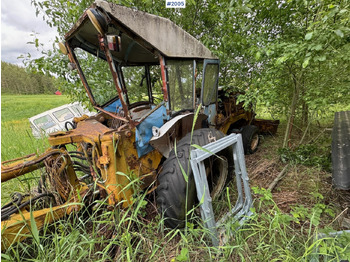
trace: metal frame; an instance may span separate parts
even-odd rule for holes
[[[309,261],[311,262],[328,261],[329,261],[327,257],[322,256],[319,254],[319,245],[318,241],[329,238],[336,238],[341,235],[345,233],[350,234],[350,230],[342,230],[344,231],[340,231],[325,233],[319,233],[315,235],[314,244],[315,244],[314,247],[313,252],[311,256]],[[343,261],[349,261],[347,260],[340,260]],[[321,258],[322,260],[319,259]]]
[[[201,88],[201,103],[206,107],[210,105],[210,104],[214,104],[214,103],[204,104],[203,98],[204,92],[204,85],[206,78],[206,69],[208,65],[217,65],[218,67],[218,73],[220,69],[220,60],[216,59],[204,59],[203,66],[203,74]],[[215,103],[217,102],[218,96],[218,89],[219,73],[218,75],[215,83],[215,87],[214,87],[211,89],[216,91],[216,96]]]
[[[196,186],[198,201],[204,200],[200,207],[201,214],[205,227],[210,230],[212,243],[215,247],[219,245],[219,236],[217,228],[224,224],[224,223],[229,217],[237,221],[242,225],[247,218],[253,214],[250,210],[252,203],[252,198],[249,185],[249,180],[245,164],[243,145],[241,134],[232,134],[202,147],[205,150],[197,149],[191,151],[191,159],[190,161],[194,176]],[[222,217],[218,223],[215,222],[215,219],[212,206],[212,199],[210,195],[208,183],[205,170],[204,161],[206,159],[229,146],[233,146],[233,157],[235,169],[237,187],[238,197],[234,208]],[[242,189],[242,183],[243,181],[244,195]],[[227,241],[223,238],[223,242]]]

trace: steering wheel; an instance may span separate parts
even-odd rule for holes
[[[129,104],[129,109],[130,109],[144,105],[149,105],[150,107],[151,103],[148,101],[138,101],[140,102],[136,102],[130,105]]]
[[[194,110],[192,109],[182,109],[184,110],[177,111],[171,114],[171,116],[172,118],[177,116],[187,111],[190,112],[194,112]]]

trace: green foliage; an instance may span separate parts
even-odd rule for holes
[[[4,94],[52,94],[56,91],[58,87],[55,78],[47,76],[42,74],[29,72],[25,69],[16,65],[15,65],[1,61],[1,93]]]
[[[186,248],[182,248],[180,254],[176,257],[176,261],[188,261],[189,259],[189,254],[188,256],[189,250]]]
[[[278,152],[283,163],[302,164],[308,166],[318,166],[323,168],[328,171],[330,170],[331,164],[330,154],[330,150],[329,146],[323,147],[318,145],[314,143],[315,144],[306,144],[298,146],[294,149],[288,148],[279,148]]]
[[[302,205],[300,205],[292,207],[292,209],[291,213],[294,219],[293,221],[299,224],[309,220],[312,225],[317,226],[320,224],[322,214],[326,214],[330,216],[330,217],[334,217],[334,213],[333,210],[324,204],[319,202],[310,210]]]
[[[188,231],[170,230],[162,231],[163,220],[158,216],[149,221],[147,214],[153,203],[143,193],[135,195],[133,207],[124,210],[117,208],[113,210],[107,210],[105,201],[95,201],[92,209],[84,210],[77,214],[68,216],[65,220],[57,221],[41,230],[39,234],[35,231],[34,235],[38,241],[28,240],[3,251],[2,259],[28,261],[65,261],[69,260],[84,261],[104,261],[108,260],[127,261],[156,261],[160,260],[181,261],[291,261],[305,261],[312,255],[322,255],[346,258],[349,252],[349,244],[347,235],[340,236],[335,240],[328,238],[321,240],[315,240],[314,236],[318,233],[320,218],[328,207],[322,207],[322,197],[315,206],[310,208],[302,207],[296,208],[293,216],[282,212],[272,199],[271,192],[261,188],[252,188],[257,197],[255,201],[254,215],[246,222],[244,227],[239,228],[231,221],[227,222],[226,229],[235,228],[234,237],[229,237],[229,242],[220,247],[211,247],[209,243],[208,232],[200,222],[197,226],[188,222]],[[297,217],[295,212],[302,214]],[[226,237],[230,233],[226,231]],[[299,226],[295,227],[296,222]]]
[[[318,197],[316,204],[312,207],[298,206],[294,208],[291,214],[285,213],[280,210],[274,201],[271,192],[263,188],[253,187],[252,190],[256,196],[253,210],[254,214],[246,224],[244,228],[240,228],[235,234],[234,239],[230,239],[229,243],[223,247],[225,260],[238,261],[302,261],[309,260],[312,254],[318,256],[321,252],[317,251],[317,243],[314,242],[314,237],[318,232],[318,228],[324,217],[331,208],[322,203],[322,197]],[[342,250],[341,256],[348,251]],[[325,250],[326,254],[331,251]]]
[[[187,1],[186,9],[175,9],[165,8],[164,2],[151,0],[114,0],[113,2],[168,18],[197,38],[213,51],[221,60],[220,85],[228,89],[245,90],[245,96],[239,97],[248,104],[257,102],[266,106],[273,112],[286,115],[290,119],[286,129],[284,146],[286,146],[294,121],[299,120],[305,128],[308,121],[315,120],[314,116],[325,111],[330,104],[345,103],[350,100],[350,86],[349,69],[350,53],[349,36],[350,4],[348,0],[336,2],[331,0],[321,1],[316,0],[278,1],[263,0],[235,1]],[[63,0],[45,1],[33,0],[33,4],[37,9],[37,14],[42,15],[50,26],[55,26],[62,37],[86,8],[91,4],[93,0],[76,0],[67,2]],[[61,86],[76,100],[82,101],[88,100],[78,80],[72,77],[67,68],[68,59],[60,53],[55,45],[51,51],[43,51],[43,57],[35,60],[27,59],[33,69],[54,74],[68,82],[61,81]],[[40,42],[35,39],[32,43],[40,47]]]
[[[323,256],[325,260],[330,261],[345,261],[349,259],[350,257],[350,233],[345,232],[337,237],[327,236],[318,241],[318,248],[319,254]]]
[[[240,32],[241,37],[246,40],[246,49],[242,50],[241,54],[248,62],[246,68],[251,74],[241,76],[242,83],[236,83],[246,90],[247,97],[242,99],[256,98],[258,102],[271,107],[271,111],[286,114],[290,119],[287,127],[284,146],[286,146],[295,119],[300,120],[301,126],[306,127],[308,121],[312,121],[311,117],[318,113],[318,110],[326,110],[331,103],[345,102],[349,100],[349,50],[349,1],[342,1],[335,3],[328,1],[247,1],[250,9],[248,16],[241,16],[237,14],[236,20],[245,25]],[[342,32],[346,32],[343,36],[338,30]]]

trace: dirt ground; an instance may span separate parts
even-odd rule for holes
[[[346,230],[350,229],[350,190],[337,190],[332,185],[332,174],[316,167],[308,167],[301,165],[290,165],[285,173],[273,189],[273,198],[278,207],[285,212],[290,212],[292,206],[299,205],[303,205],[310,208],[316,203],[312,193],[317,192],[322,195],[324,204],[333,206],[336,211],[335,217],[332,222],[338,230]],[[250,187],[254,186],[268,188],[271,184],[284,168],[287,165],[280,161],[277,151],[278,147],[276,142],[277,138],[269,136],[264,138],[258,151],[252,155],[245,155],[247,171],[250,179]]]

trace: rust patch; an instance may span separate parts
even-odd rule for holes
[[[138,159],[135,155],[131,154],[132,155],[128,156],[126,160],[127,160],[127,163],[130,168],[131,169],[135,169],[140,165],[140,161]]]

